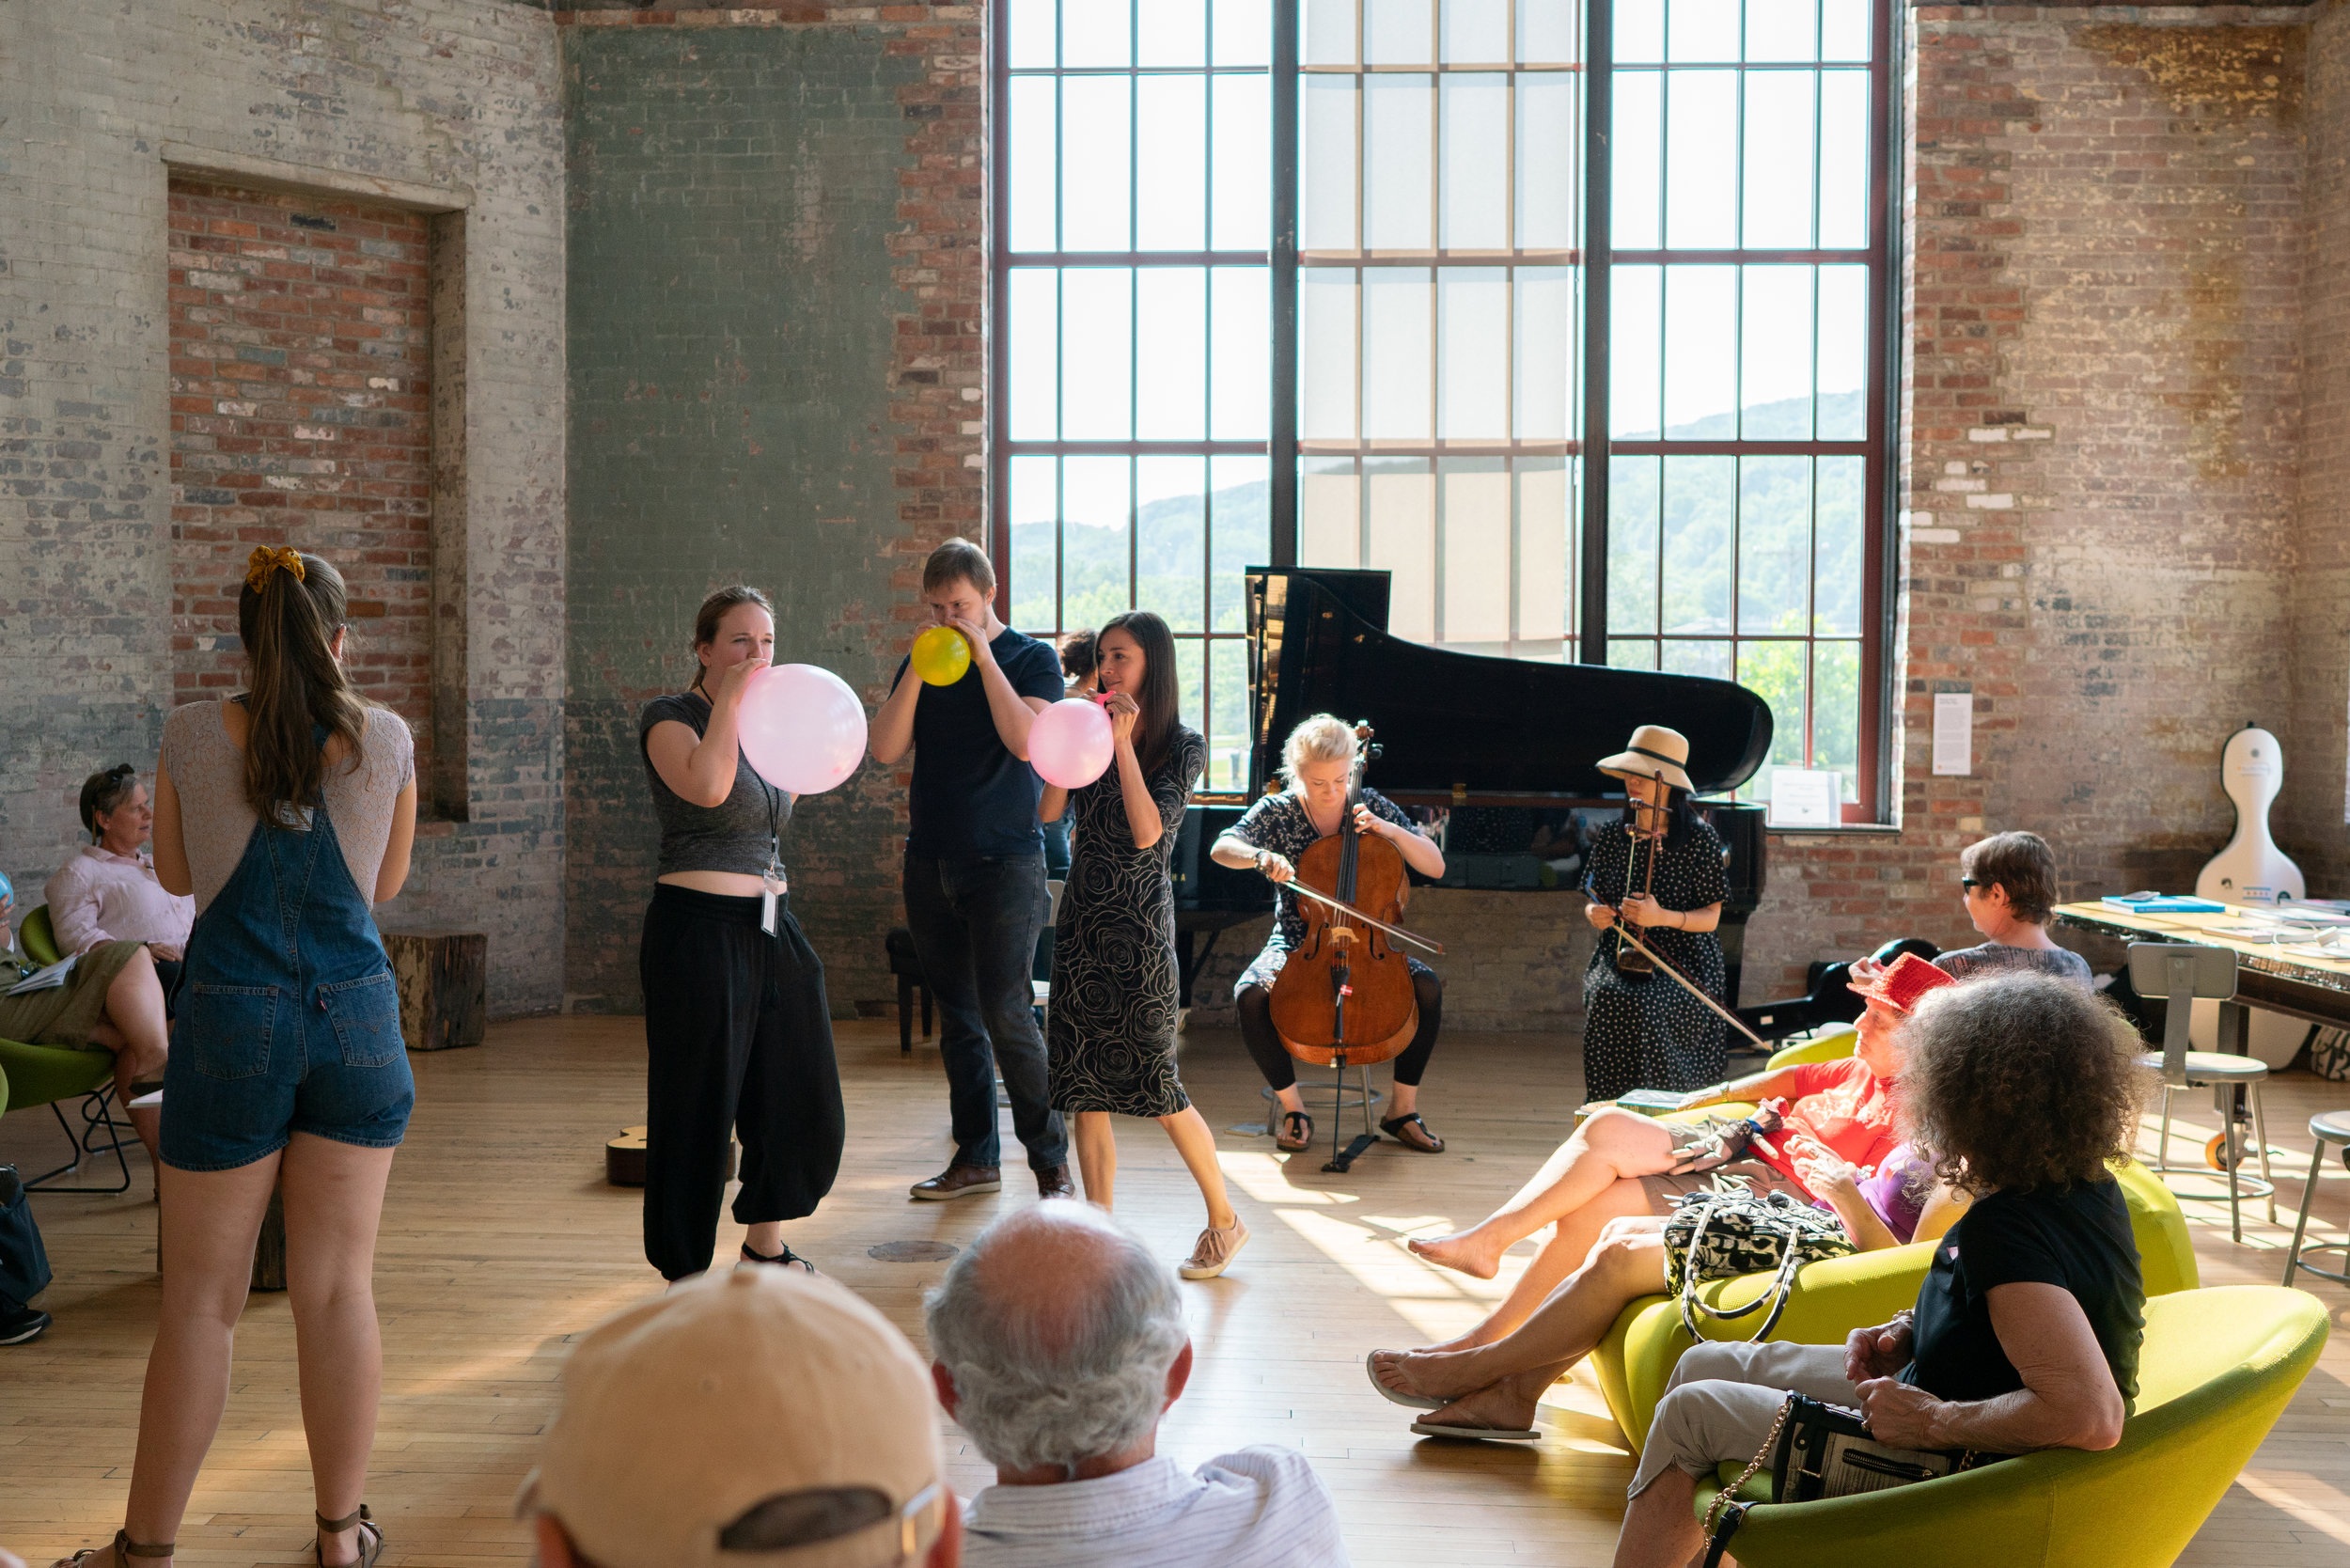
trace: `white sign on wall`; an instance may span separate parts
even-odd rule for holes
[[[1932,773],[1935,776],[1964,776],[1971,774],[1972,692],[1937,692],[1935,697],[1932,751]]]

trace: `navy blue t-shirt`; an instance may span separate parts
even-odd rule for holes
[[[1041,854],[1038,810],[1042,784],[1028,763],[1013,756],[1003,745],[989,706],[981,674],[976,665],[950,687],[925,686],[916,704],[915,724],[908,852],[935,860]],[[1014,692],[1025,698],[1058,701],[1066,692],[1058,653],[1049,645],[1007,627],[989,643],[991,651]],[[901,660],[896,679],[903,679],[907,662]]]

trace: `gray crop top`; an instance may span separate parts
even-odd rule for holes
[[[653,698],[640,711],[639,746],[662,834],[657,874],[703,870],[760,875],[768,867],[776,835],[791,817],[793,797],[763,780],[738,750],[734,787],[722,806],[708,808],[686,802],[667,787],[650,760],[649,736],[655,724],[670,721],[685,723],[698,735],[704,735],[712,706],[697,691]]]

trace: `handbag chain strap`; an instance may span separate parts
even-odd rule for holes
[[[1781,1406],[1761,1448],[1735,1480],[1717,1493],[1701,1522],[1706,1536],[1711,1537],[1722,1513],[1731,1505],[1736,1494],[1772,1459],[1794,1405],[1791,1396]]]

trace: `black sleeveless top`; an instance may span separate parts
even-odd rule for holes
[[[687,803],[666,785],[649,756],[649,736],[655,724],[671,721],[687,724],[698,737],[704,734],[713,707],[697,691],[650,699],[639,713],[639,747],[662,835],[657,875],[697,870],[760,875],[767,869],[780,827],[790,820],[793,797],[761,778],[737,748],[735,783],[725,803],[713,808]]]

